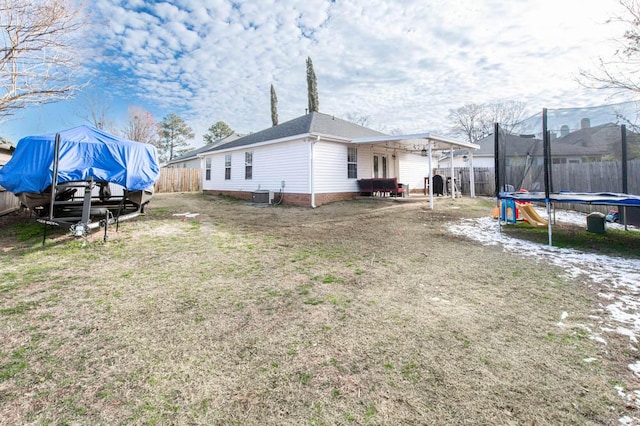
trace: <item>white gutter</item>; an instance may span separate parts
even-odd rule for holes
[[[304,134],[296,135],[288,137],[277,139],[264,141],[251,144],[237,146],[224,149],[208,151],[206,152],[197,154],[197,157],[203,157],[214,154],[223,153],[240,150],[244,150],[250,148],[257,147],[279,143],[288,142],[303,139],[312,136],[309,132]]]
[[[309,134],[309,135],[316,138],[318,142],[321,138],[326,141],[337,142],[352,142],[352,139],[321,133],[313,132]]]

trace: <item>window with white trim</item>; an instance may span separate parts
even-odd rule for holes
[[[245,152],[245,179],[247,180],[251,180],[252,178],[252,152]]]
[[[347,161],[348,179],[357,179],[357,147],[349,147],[348,150]]]
[[[230,180],[231,178],[231,161],[232,157],[231,154],[226,154],[225,157],[225,180]]]
[[[211,168],[212,160],[209,156],[205,161],[205,180],[209,181],[210,179],[211,181]]]

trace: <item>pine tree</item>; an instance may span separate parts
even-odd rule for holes
[[[319,111],[319,102],[318,97],[316,76],[313,67],[312,58],[308,57],[306,62],[307,68],[307,75],[308,97],[308,107],[309,113]]]
[[[204,142],[208,144],[218,141],[234,133],[234,130],[227,125],[224,121],[219,121],[208,128],[208,133],[203,136]]]
[[[271,94],[271,113],[272,125],[277,127],[278,123],[277,102],[277,97],[274,86],[271,84],[270,92]]]
[[[183,119],[175,114],[170,114],[165,116],[160,124],[159,134],[161,147],[160,152],[161,157],[169,161],[170,161],[176,156],[184,151],[179,149],[188,147],[187,140],[195,138],[195,135],[191,128],[187,125]]]

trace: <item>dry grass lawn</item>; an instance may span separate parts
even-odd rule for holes
[[[243,202],[197,194],[156,195],[145,216],[112,229],[109,243],[102,243],[99,231],[87,242],[58,235],[41,249],[41,228],[32,226],[33,219],[11,216],[0,222],[0,424],[110,425],[151,424],[227,425],[470,424],[476,425],[617,424],[620,416],[631,413],[613,387],[618,383],[631,388],[635,379],[625,366],[632,360],[627,337],[612,337],[606,346],[590,339],[582,327],[597,304],[597,287],[569,279],[559,270],[451,235],[445,228],[446,222],[491,214],[491,202],[479,200],[439,200],[433,212],[425,204],[359,200],[309,209],[286,207],[256,208]],[[555,326],[564,310],[569,313],[564,329]],[[194,220],[172,215],[185,212],[200,213]]]

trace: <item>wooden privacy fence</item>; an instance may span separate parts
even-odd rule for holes
[[[622,161],[606,161],[604,162],[596,162],[569,164],[554,164],[551,168],[553,188],[555,192],[562,191],[585,192],[622,192]],[[493,196],[495,189],[495,180],[494,167],[479,167],[474,169],[476,195]],[[640,195],[640,160],[633,160],[628,162],[628,194]],[[466,195],[470,194],[469,181],[469,169],[465,167],[456,167],[453,172],[461,184],[460,190]],[[508,183],[514,185],[517,190],[521,182],[511,182],[509,176],[522,176],[524,168],[515,166],[505,168]],[[536,174],[535,180],[527,180],[524,190],[528,185],[536,186],[542,190],[544,185],[542,172]],[[436,168],[433,173],[441,175],[445,178],[450,177],[451,168]]]
[[[494,196],[495,178],[494,169],[489,167],[474,167],[475,191],[476,195],[485,196]],[[470,195],[470,188],[469,184],[470,180],[470,171],[468,167],[455,167],[454,172],[459,184],[459,190],[465,195]],[[442,176],[446,180],[451,174],[451,168],[434,168],[434,173]]]
[[[183,192],[192,192],[201,190],[201,169],[189,168],[161,168],[160,172],[160,176],[154,185],[156,193]]]
[[[20,206],[20,202],[17,196],[1,187],[0,188],[0,215],[1,215],[17,210]]]

